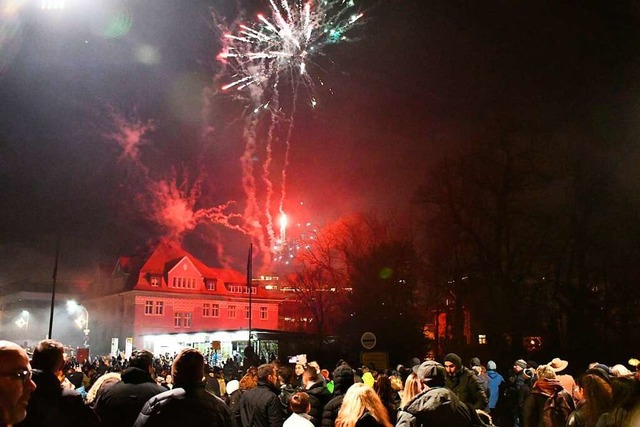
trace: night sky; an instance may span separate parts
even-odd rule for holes
[[[245,104],[224,96],[205,96],[206,89],[218,88],[220,37],[210,11],[233,20],[239,10],[268,12],[268,7],[257,1],[135,0],[67,0],[65,10],[42,10],[39,1],[1,0],[0,61],[0,286],[18,279],[47,280],[53,267],[56,241],[60,239],[61,280],[89,280],[98,263],[109,264],[167,233],[150,216],[149,176],[184,178],[191,185],[200,178],[200,191],[195,208],[215,206],[234,199],[231,211],[242,212],[245,206],[240,161],[245,145],[242,136]],[[349,34],[351,41],[330,46],[315,60],[325,85],[317,89],[315,110],[300,100],[294,118],[285,206],[293,222],[324,224],[354,212],[375,212],[382,216],[417,215],[410,199],[439,159],[463,145],[519,129],[543,139],[570,132],[601,133],[602,140],[635,149],[639,125],[640,6],[636,2],[614,1],[585,2],[410,0],[382,1],[356,1],[365,17]],[[181,236],[186,247],[211,265],[223,263],[242,270],[249,237],[216,224],[201,223]],[[123,156],[122,149],[109,135],[114,132],[113,112],[154,123],[134,163]]]

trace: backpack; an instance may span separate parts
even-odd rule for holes
[[[561,390],[559,391],[555,391],[553,395],[547,398],[543,408],[542,417],[544,427],[564,427],[570,414],[576,409],[572,398],[566,391]]]

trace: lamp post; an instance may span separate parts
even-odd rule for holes
[[[78,312],[80,309],[83,313],[85,317],[81,316],[75,320],[76,324],[80,327],[84,327],[83,331],[84,333],[84,347],[88,347],[89,335],[90,331],[89,326],[89,314],[87,310],[84,306],[79,304],[73,300],[69,300],[67,303],[67,310],[72,314]]]

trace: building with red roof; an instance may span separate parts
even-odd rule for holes
[[[92,297],[83,303],[90,314],[90,341],[92,354],[105,354],[116,348],[128,350],[132,348],[146,348],[157,354],[174,352],[185,346],[198,348],[205,353],[210,353],[215,346],[217,357],[226,358],[243,351],[248,343],[250,325],[253,336],[262,339],[265,348],[269,348],[268,334],[278,330],[279,304],[285,299],[279,291],[259,280],[252,281],[252,286],[248,288],[246,276],[238,271],[210,267],[175,243],[162,240],[149,251],[132,256],[119,258],[111,275],[96,283],[92,291]]]

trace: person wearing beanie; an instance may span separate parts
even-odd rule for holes
[[[444,366],[446,373],[445,386],[456,394],[460,400],[475,409],[484,409],[487,407],[489,400],[484,390],[483,384],[476,374],[462,365],[462,360],[456,353],[448,353],[444,359]]]
[[[222,399],[205,390],[204,375],[204,356],[197,350],[193,348],[186,348],[180,352],[174,361],[171,369],[174,385],[173,389],[159,394],[149,399],[138,416],[133,427],[143,427],[147,426],[160,427],[187,426],[191,425],[226,426],[231,425],[231,412]]]
[[[334,388],[333,398],[324,406],[321,423],[322,427],[333,427],[343,401],[345,395],[347,391],[355,382],[355,372],[348,364],[344,364],[337,367],[333,372]]]
[[[489,410],[491,411],[495,409],[497,405],[500,394],[500,389],[501,385],[505,383],[505,381],[501,374],[496,371],[497,367],[494,361],[490,360],[487,364],[487,375],[489,382]]]
[[[239,381],[234,379],[230,381],[226,384],[226,394],[224,400],[228,406],[232,414],[236,408],[242,394],[242,390],[240,390],[240,386]]]
[[[479,358],[477,357],[473,357],[470,361],[469,366],[472,370],[474,366],[481,366],[481,362]]]
[[[507,393],[506,398],[508,406],[511,410],[511,416],[514,426],[523,426],[525,400],[530,391],[530,386],[524,371],[527,367],[527,362],[523,359],[519,359],[514,362],[512,370],[507,383]]]

